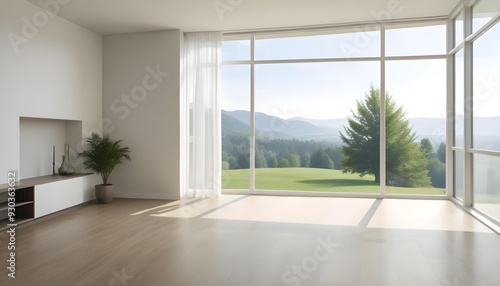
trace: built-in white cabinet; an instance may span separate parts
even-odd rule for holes
[[[21,180],[15,187],[15,222],[8,221],[8,185],[0,185],[0,230],[6,228],[9,223],[18,225],[46,215],[50,214],[75,206],[79,205],[94,199],[94,186],[99,183],[99,176],[88,174],[79,174],[71,176],[45,176]]]
[[[38,185],[35,186],[34,197],[35,204],[34,213],[35,218],[37,218],[71,207],[78,205],[91,200],[95,198],[93,176],[85,176],[61,181]]]

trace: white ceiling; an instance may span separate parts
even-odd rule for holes
[[[372,21],[377,21],[377,15],[389,15],[393,19],[417,18],[421,17],[444,16],[448,15],[460,0],[63,0],[57,0],[65,4],[60,4],[58,15],[66,19],[90,30],[103,35],[110,34],[171,29],[180,29],[186,32],[219,30],[224,31],[249,30],[268,28],[275,28]],[[54,1],[26,0],[35,4]],[[216,6],[220,8],[217,13]]]

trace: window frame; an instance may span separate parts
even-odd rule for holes
[[[447,199],[452,196],[448,184],[448,165],[450,160],[447,153],[447,186],[445,195],[395,194],[387,194],[385,182],[386,176],[386,135],[385,124],[381,124],[380,129],[380,171],[380,190],[379,194],[329,193],[294,191],[267,191],[255,189],[255,155],[256,151],[255,140],[255,66],[260,65],[271,64],[333,62],[358,61],[376,61],[380,63],[380,90],[386,90],[385,67],[386,61],[405,61],[409,60],[448,59],[448,42],[446,51],[442,54],[422,55],[392,56],[385,56],[385,37],[386,25],[396,25],[410,28],[440,24],[445,25],[448,34],[450,22],[448,17],[436,17],[431,19],[417,19],[401,21],[383,22],[374,22],[351,25],[345,25],[316,28],[310,28],[290,30],[283,30],[223,33],[223,40],[239,39],[245,37],[250,40],[250,60],[223,61],[221,65],[250,65],[250,170],[250,183],[249,190],[222,189],[222,194],[289,195],[328,196],[357,197],[373,197],[433,199]],[[313,31],[322,32],[327,31],[341,33],[347,31],[356,31],[363,32],[364,28],[373,31],[374,26],[380,30],[380,55],[375,57],[364,57],[344,58],[340,57],[328,58],[281,59],[277,60],[255,60],[255,42],[257,36],[264,37],[291,31],[299,35],[302,30],[305,36]],[[381,122],[385,122],[385,93],[381,93]],[[446,126],[446,143],[448,147],[449,135],[449,126]],[[444,95],[449,106],[449,93]]]

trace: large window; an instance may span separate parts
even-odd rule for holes
[[[480,211],[500,222],[500,108],[500,61],[500,45],[498,41],[500,37],[500,23],[493,26],[487,24],[500,10],[500,6],[497,1],[489,1],[485,0],[480,2],[474,7],[473,30],[483,26],[488,30],[473,42],[472,58],[473,62],[472,74],[472,100],[473,104],[472,113],[472,151],[473,155],[471,175],[473,196],[473,206]]]
[[[360,29],[351,29],[340,32],[328,31],[321,30],[317,31],[312,31],[286,32],[256,35],[255,42],[255,60],[283,60],[306,59],[323,59],[342,58],[365,57],[378,57],[380,54],[380,33],[377,26],[375,31],[365,28],[361,31],[355,31]]]
[[[497,40],[500,39],[500,25],[497,24],[474,42],[473,57],[474,64],[473,69],[473,84],[474,88],[473,93],[473,148],[478,149],[500,151],[500,59],[500,42]]]
[[[451,78],[454,82],[453,100],[454,104],[454,124],[450,124],[454,132],[453,160],[454,188],[454,197],[462,201],[465,206],[472,206],[481,212],[500,222],[500,133],[499,129],[500,121],[500,72],[498,68],[500,64],[500,46],[498,42],[500,35],[500,2],[495,0],[472,1],[473,7],[464,6],[463,10],[456,18],[454,27],[455,43],[456,48],[452,49],[449,54],[454,64],[454,70]]]
[[[222,187],[224,188],[249,190],[250,186],[250,180],[248,171],[250,167],[250,121],[250,65],[227,65],[222,67],[221,76],[221,80],[224,84],[220,99],[222,112],[221,116],[222,130]]]
[[[446,26],[441,23],[417,23],[413,25],[388,25],[386,29],[386,56],[408,56],[446,54],[446,42],[443,38],[446,34]]]
[[[474,206],[480,211],[490,216],[500,222],[500,157],[496,156],[490,156],[478,154],[474,154],[474,163],[473,167],[474,171],[473,176],[474,186],[473,184],[474,192]]]
[[[389,106],[386,110],[386,154],[387,192],[394,193],[445,194],[446,180],[446,167],[445,163],[446,139],[446,59],[437,59],[435,60],[410,60],[388,61],[386,65],[386,86],[389,91],[387,99]]]
[[[251,56],[250,51],[250,46],[251,42],[250,40],[250,36],[246,35],[244,36],[230,37],[226,37],[222,44],[222,50],[224,51],[221,56],[222,56],[222,61],[249,61]]]
[[[223,154],[223,189],[241,190],[379,193],[445,195],[446,51],[446,25],[442,22],[419,22],[382,27],[374,26],[334,30],[317,30],[263,33],[229,36],[223,45],[223,62],[222,82],[225,91],[222,98]],[[386,41],[381,43],[381,29],[385,29]],[[381,124],[382,112],[386,113],[386,121]],[[384,130],[387,137],[379,138]],[[384,64],[386,73],[380,73]],[[386,93],[380,92],[384,85]]]
[[[369,86],[379,82],[380,64],[375,61],[363,62],[292,63],[256,65],[255,82],[256,140],[256,168],[255,185],[258,190],[288,190],[338,192],[380,192],[374,176],[368,175],[362,178],[356,175],[342,173],[342,155],[341,148],[343,144],[340,135],[344,130],[346,119],[356,107],[356,99],[362,99]]]

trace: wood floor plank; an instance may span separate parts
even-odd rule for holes
[[[281,214],[272,214],[281,221],[240,220],[194,216],[194,212],[184,212],[189,217],[169,216],[169,212],[178,210],[197,201],[175,202],[118,199],[109,205],[91,204],[19,227],[16,233],[17,255],[17,279],[7,278],[6,267],[0,267],[0,285],[42,286],[46,285],[113,286],[153,285],[192,286],[226,285],[230,286],[329,285],[344,285],[389,286],[393,285],[498,286],[500,279],[500,235],[477,228],[471,218],[459,217],[467,224],[464,231],[459,230],[457,222],[453,222],[453,230],[421,229],[423,224],[419,221],[416,229],[385,228],[362,225],[346,225],[338,218],[339,224],[305,223],[298,215],[295,223],[290,219],[283,223]],[[0,236],[0,257],[4,266],[7,255],[7,236],[4,231]],[[373,215],[380,224],[382,216],[391,213],[391,203],[383,204]],[[217,203],[200,203],[195,214],[204,214],[203,210],[212,211],[224,200]],[[445,216],[436,218],[434,225],[445,225],[453,210],[445,205]],[[235,203],[217,210],[211,214],[229,216],[228,209],[234,209]],[[348,214],[348,220],[355,217],[358,222],[365,214]],[[433,207],[440,204],[422,202],[416,204]],[[308,221],[319,215],[316,210],[308,216]],[[300,200],[293,199],[294,205],[300,204]],[[350,211],[369,210],[365,207]],[[311,200],[306,203],[312,208]],[[320,208],[326,208],[323,201]]]

